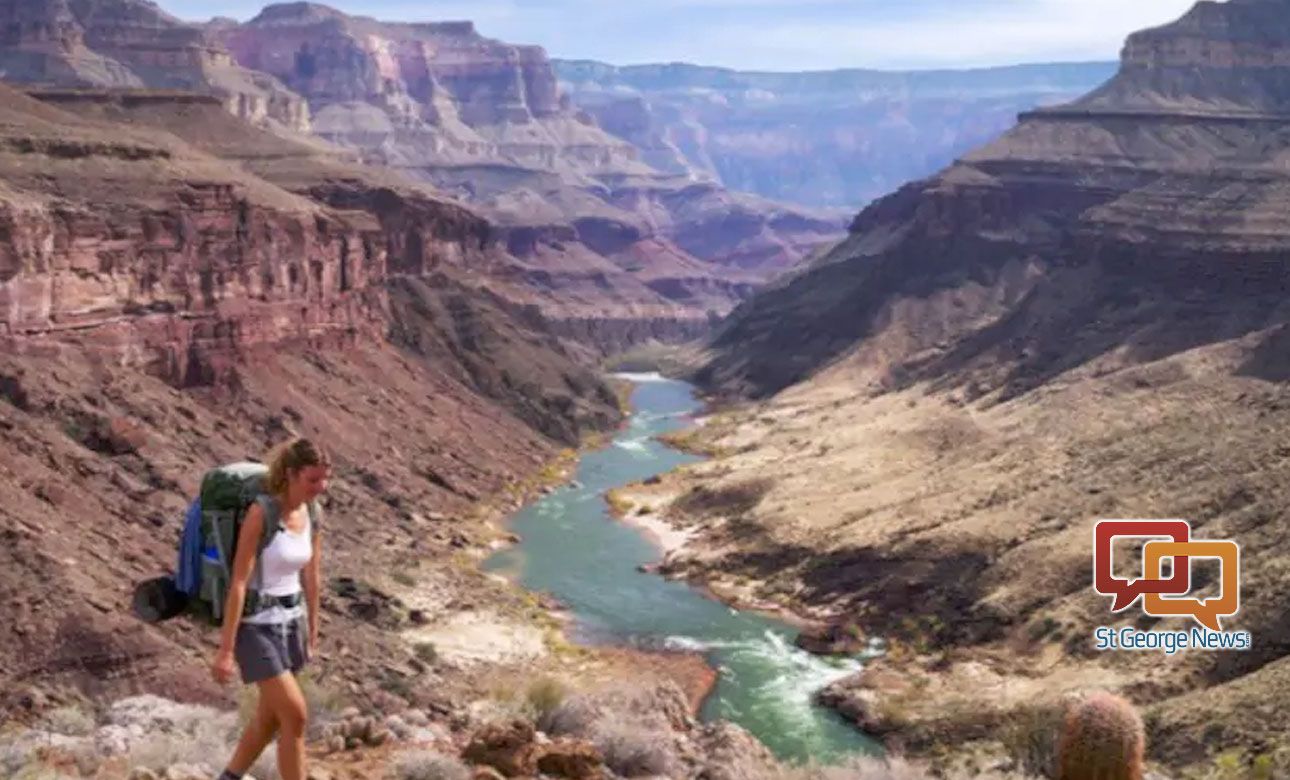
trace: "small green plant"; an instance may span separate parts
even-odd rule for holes
[[[1049,636],[1059,625],[1058,621],[1051,617],[1044,617],[1043,619],[1032,624],[1028,630],[1028,637],[1031,642],[1037,642],[1045,637]]]
[[[634,507],[634,503],[623,497],[617,490],[611,490],[607,492],[605,497],[612,514],[617,517],[626,517]]]
[[[398,585],[409,588],[414,587],[417,583],[416,579],[407,571],[403,569],[396,569],[391,575],[391,579]]]
[[[526,691],[526,700],[534,720],[540,722],[564,702],[571,692],[569,685],[560,679],[548,676],[544,676],[531,683]]]
[[[378,686],[385,691],[405,699],[411,698],[413,691],[412,685],[407,679],[397,676],[385,677]]]
[[[1187,780],[1274,780],[1285,776],[1283,761],[1285,754],[1284,750],[1261,754],[1252,758],[1244,748],[1232,748],[1213,755],[1210,764],[1188,770],[1183,776]]]
[[[1251,775],[1254,780],[1272,780],[1279,775],[1276,759],[1273,755],[1263,754],[1256,757],[1251,764]]]
[[[428,665],[433,665],[438,661],[439,655],[436,646],[430,642],[420,642],[415,645],[413,649],[416,657],[419,661]]]

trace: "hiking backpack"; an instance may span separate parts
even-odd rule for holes
[[[243,521],[250,506],[267,493],[265,486],[268,469],[263,463],[239,462],[211,468],[203,477],[198,495],[189,507],[179,545],[176,573],[141,583],[135,590],[134,611],[143,620],[154,623],[163,621],[185,612],[200,622],[215,626],[223,625],[225,604]],[[258,542],[256,563],[247,591],[243,612],[244,616],[259,610],[265,604],[256,586],[261,580],[260,555],[283,525],[273,503],[266,502],[263,532]],[[313,530],[318,531],[319,509],[311,502],[308,509]]]

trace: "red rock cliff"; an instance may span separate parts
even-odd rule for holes
[[[306,131],[309,127],[308,103],[274,79],[235,64],[229,52],[197,28],[182,22],[145,0],[0,0],[0,61],[7,80],[69,86],[140,87],[199,90],[219,97],[231,113],[258,124],[275,122],[293,130]]]

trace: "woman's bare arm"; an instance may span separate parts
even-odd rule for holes
[[[321,559],[322,547],[320,530],[314,528],[312,536],[312,555],[304,571],[303,584],[307,604],[308,626],[310,645],[309,649],[311,654],[317,641],[320,619],[320,601]]]

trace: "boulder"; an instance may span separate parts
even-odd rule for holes
[[[818,626],[801,631],[793,641],[796,646],[810,653],[823,656],[854,655],[865,651],[868,647],[868,638],[857,624],[840,622]]]
[[[536,732],[532,724],[520,719],[515,719],[508,722],[487,725],[476,732],[462,754],[463,758],[472,763],[492,767],[508,777],[527,776],[535,774],[537,768],[538,750],[536,743]]]
[[[861,731],[874,736],[882,736],[894,731],[896,727],[883,715],[879,693],[865,685],[862,676],[857,675],[843,679],[817,692],[814,698],[819,705],[830,708],[847,720],[855,724]]]
[[[542,755],[537,759],[537,768],[542,774],[574,780],[596,780],[607,776],[602,755],[595,746],[587,742],[571,740],[558,740],[544,747]]]

